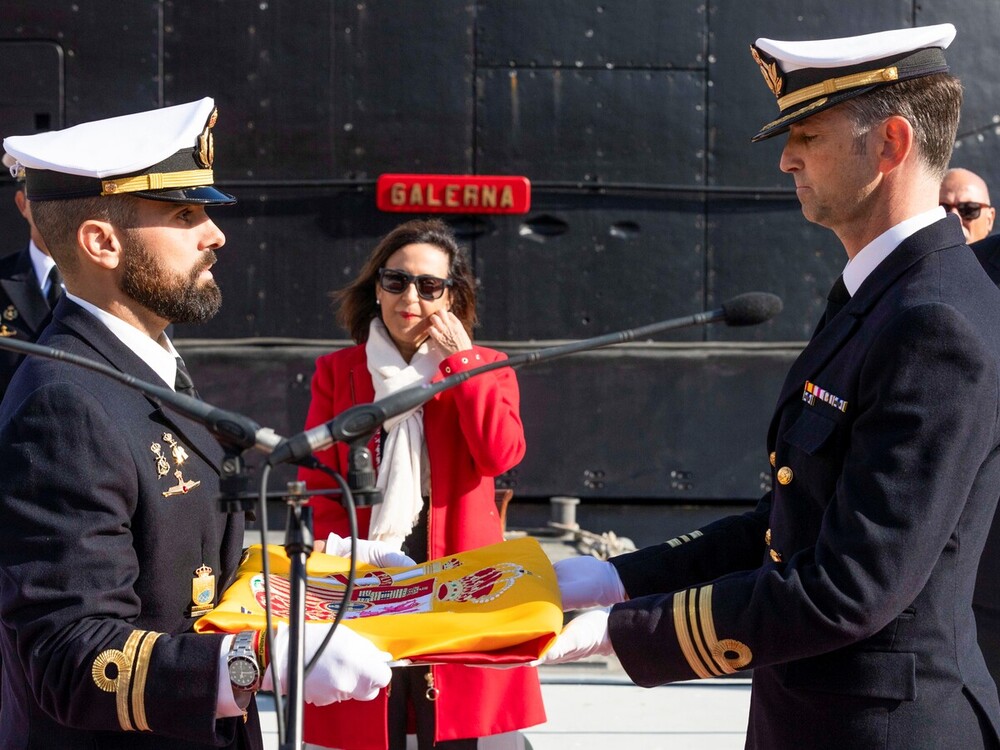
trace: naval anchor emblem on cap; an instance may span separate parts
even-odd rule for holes
[[[880,87],[898,82],[948,72],[948,67],[943,51],[955,37],[955,28],[951,23],[931,26],[899,29],[845,38],[808,41],[782,41],[759,37],[751,47],[751,55],[759,67],[768,87],[777,98],[780,116],[762,127],[751,140],[758,141],[786,132],[790,125],[831,107]]]

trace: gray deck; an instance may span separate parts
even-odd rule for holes
[[[741,750],[744,746],[750,691],[750,679],[700,680],[647,689],[634,686],[613,669],[601,676],[600,671],[570,666],[541,667],[542,690],[548,722],[517,733],[480,741],[480,750],[605,750],[628,748],[632,750]],[[278,746],[273,708],[268,701],[262,716],[266,750],[277,750]]]

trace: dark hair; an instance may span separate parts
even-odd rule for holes
[[[854,121],[858,137],[873,126],[893,115],[903,116],[912,125],[919,155],[932,174],[939,182],[947,171],[955,141],[963,95],[961,82],[951,74],[941,73],[882,86],[846,101],[842,105]]]
[[[364,343],[367,339],[371,320],[381,314],[375,296],[378,272],[397,250],[411,244],[428,244],[437,247],[447,254],[449,261],[449,277],[454,281],[448,292],[451,303],[451,310],[459,319],[470,336],[477,322],[475,282],[467,254],[458,244],[452,231],[442,220],[413,220],[398,226],[379,241],[356,278],[346,287],[330,295],[339,306],[337,320],[356,343]]]
[[[63,200],[38,200],[30,202],[32,219],[54,260],[63,271],[75,269],[79,262],[76,251],[77,232],[81,224],[90,219],[109,222],[117,228],[126,228],[134,226],[138,210],[138,199],[128,196],[98,196]]]

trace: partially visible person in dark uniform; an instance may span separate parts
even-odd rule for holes
[[[12,338],[33,343],[44,326],[50,319],[50,311],[63,290],[61,279],[53,261],[31,217],[30,205],[23,190],[23,171],[15,168],[15,160],[5,153],[2,158],[3,167],[13,169],[12,174],[19,184],[14,200],[16,207],[29,226],[29,242],[24,248],[0,259],[0,338]],[[0,350],[0,400],[6,390],[15,370],[21,361],[23,356],[8,350]],[[0,678],[2,678],[2,656],[0,656]],[[2,705],[2,690],[0,690],[0,705]]]
[[[967,169],[953,168],[946,173],[940,188],[940,201],[945,210],[958,215],[968,242],[993,281],[1000,285],[1000,241],[996,237],[987,239],[994,225],[996,210],[992,205],[987,184],[979,175]],[[978,641],[994,680],[1000,684],[1000,523],[994,521],[980,562],[973,602],[977,625]]]
[[[1000,519],[995,515],[980,563],[973,600],[973,604],[978,630],[978,641],[994,680],[1000,685]],[[991,235],[971,245],[972,249],[993,282],[1000,286],[1000,235]]]
[[[61,361],[30,356],[19,366],[0,407],[0,646],[3,659],[0,747],[5,749],[260,748],[262,744],[254,692],[273,685],[272,672],[287,677],[288,628],[282,628],[271,655],[261,652],[259,633],[197,635],[191,629],[197,617],[211,609],[239,566],[244,533],[243,513],[222,513],[217,506],[222,448],[207,430],[108,376]],[[214,101],[207,100],[80,125],[61,131],[5,139],[4,147],[25,171],[25,188],[36,224],[62,271],[66,289],[38,343],[88,358],[131,376],[191,393],[194,386],[165,331],[169,322],[201,322],[215,315],[222,298],[210,270],[225,239],[205,208],[236,201],[212,185]],[[305,700],[320,704],[349,698],[370,699],[390,680],[389,656],[346,628],[339,628],[303,687]],[[304,637],[307,658],[314,654],[329,625],[308,625]]]
[[[832,290],[823,320],[786,377],[767,438],[773,486],[752,512],[723,519],[677,539],[604,562],[579,557],[556,563],[564,607],[613,606],[584,613],[570,622],[546,657],[550,663],[614,651],[631,679],[644,686],[753,669],[747,748],[997,748],[1000,744],[1000,700],[976,640],[972,598],[977,568],[1000,491],[1000,296],[966,244],[959,220],[939,207],[939,185],[949,163],[961,106],[962,86],[948,71],[944,51],[956,33],[951,23],[834,40],[795,43],[759,38],[751,50],[779,104],[780,118],[762,127],[754,141],[788,132],[779,167],[793,176],[804,217],[837,233],[849,260]]]
[[[20,250],[0,259],[0,337],[13,337],[23,341],[33,342],[49,319],[51,308],[63,291],[61,277],[32,219],[30,203],[26,198],[23,186],[23,170],[14,168],[13,175],[19,184],[14,199],[15,205],[29,226],[29,243]],[[0,349],[0,399],[5,391],[22,357],[14,352]],[[5,153],[2,164],[9,169],[14,167],[14,159]]]
[[[955,213],[960,219],[967,243],[972,244],[987,237],[992,230],[997,210],[991,205],[988,188],[985,181],[975,173],[965,168],[952,168],[946,174],[941,183],[939,199],[941,206],[950,213]]]

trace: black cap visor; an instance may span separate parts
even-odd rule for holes
[[[212,186],[202,186],[156,191],[139,191],[127,194],[134,196],[151,200],[202,205],[229,205],[234,204],[238,201],[234,196],[219,190]]]

